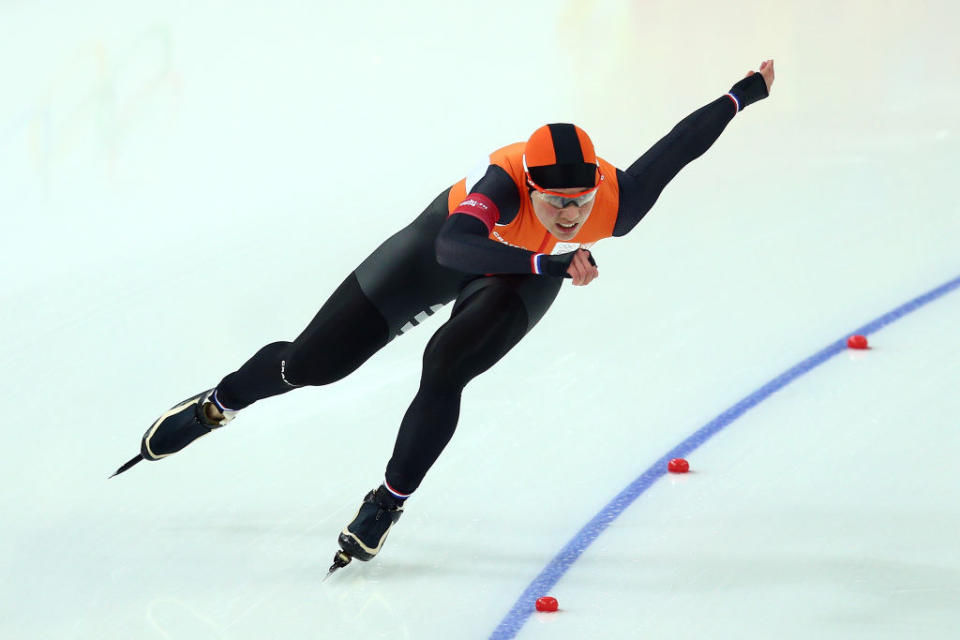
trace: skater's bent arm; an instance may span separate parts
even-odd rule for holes
[[[485,221],[464,213],[453,213],[442,226],[435,243],[437,261],[443,266],[468,273],[485,274],[532,274],[572,278],[580,285],[583,278],[573,263],[579,252],[587,255],[581,260],[589,260],[595,277],[595,265],[588,251],[581,250],[553,255],[547,255],[500,243],[488,238],[491,228]]]
[[[768,82],[772,82],[772,62],[769,62],[770,80],[763,71],[768,62],[761,66],[761,73],[751,74],[734,85],[730,92],[693,112],[676,125],[671,131],[624,171],[618,170],[617,175],[621,190],[621,204],[613,235],[618,236],[626,235],[638,223],[654,204],[665,187],[687,164],[701,155],[712,146],[738,111],[768,95]]]
[[[521,192],[509,174],[499,166],[491,164],[482,178],[470,188],[467,196],[454,210],[441,228],[435,242],[436,258],[441,265],[468,273],[485,274],[542,274],[554,276],[565,276],[573,255],[548,256],[525,249],[498,242],[489,237],[496,224],[509,224],[519,212]]]
[[[538,273],[534,260],[539,255],[532,251],[506,245],[489,239],[490,228],[482,219],[463,213],[453,213],[446,221],[437,236],[435,245],[437,260],[443,266],[470,273],[484,274],[503,273],[518,273],[523,274]]]

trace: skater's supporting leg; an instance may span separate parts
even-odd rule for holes
[[[308,385],[325,385],[341,379],[352,372],[389,341],[387,321],[361,290],[355,275],[351,273],[330,297],[304,331],[292,342],[274,342],[263,347],[237,371],[226,376],[217,387],[217,398],[222,405],[230,409],[239,410],[258,400],[280,394],[297,387]]]
[[[461,293],[450,320],[437,331],[427,345],[423,360],[423,370],[420,387],[401,424],[392,458],[387,465],[386,480],[388,488],[397,495],[408,495],[414,491],[453,435],[458,420],[461,392],[469,381],[495,364],[536,324],[556,298],[562,279],[537,276],[494,276],[472,281]]]
[[[392,457],[388,464],[384,485],[368,494],[355,517],[340,534],[338,541],[342,551],[336,553],[331,573],[354,558],[368,561],[378,554],[392,526],[402,514],[404,498],[415,490],[452,436],[457,422],[462,390],[471,379],[488,369],[507,353],[540,319],[555,299],[561,284],[561,279],[536,276],[491,276],[472,281],[462,289],[450,319],[432,337],[425,350],[420,388],[402,421]]]

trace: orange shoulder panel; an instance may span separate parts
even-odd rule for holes
[[[491,163],[499,166],[505,170],[513,179],[516,184],[521,187],[526,186],[526,180],[523,168],[523,162],[522,160],[525,142],[518,142],[499,149],[490,155]]]

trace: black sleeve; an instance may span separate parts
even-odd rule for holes
[[[663,138],[624,171],[618,170],[617,175],[620,187],[620,204],[613,235],[622,236],[632,230],[654,204],[667,184],[675,177],[684,166],[704,153],[717,139],[738,111],[767,95],[766,83],[758,72],[742,80],[732,87],[730,95],[725,95],[697,110],[682,120]]]
[[[569,278],[568,269],[578,250],[553,255],[541,254],[497,242],[489,239],[486,225],[479,219],[463,213],[454,213],[446,221],[439,232],[435,243],[437,260],[441,265],[468,273],[487,274],[534,274],[554,277]],[[588,260],[593,266],[598,265],[588,250]]]
[[[513,220],[519,211],[521,194],[517,185],[506,170],[497,165],[490,164],[484,175],[473,185],[467,184],[467,195],[479,193],[488,197],[498,206],[499,212],[498,223],[503,225],[508,224]]]
[[[500,243],[489,239],[488,227],[479,219],[463,213],[454,213],[446,221],[439,231],[435,244],[438,263],[444,266],[469,273],[487,274],[506,273],[530,274],[539,272],[532,260],[534,252]]]

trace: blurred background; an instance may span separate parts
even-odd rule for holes
[[[952,185],[959,157],[960,51],[954,34],[960,10],[951,2],[636,2],[602,0],[460,3],[150,2],[0,3],[2,83],[0,106],[0,381],[7,460],[0,468],[0,636],[12,638],[488,638],[548,560],[618,491],[696,429],[786,369],[907,300],[960,276],[960,207]],[[870,337],[873,350],[833,358],[731,425],[691,457],[692,474],[659,481],[602,534],[554,588],[562,611],[532,616],[517,637],[740,637],[901,638],[958,626],[960,490],[950,470],[957,444],[960,294],[952,292]],[[108,483],[105,477],[136,452],[142,432],[167,406],[214,384],[267,342],[295,337],[347,272],[490,152],[554,121],[576,122],[590,133],[601,156],[625,168],[690,112],[716,98],[767,57],[775,59],[777,76],[770,98],[741,112],[711,149],[679,174],[635,232],[594,247],[602,277],[589,287],[565,289],[547,318],[496,369],[468,386],[457,434],[414,498],[381,557],[322,582],[340,531],[366,491],[379,482],[401,417],[418,385],[421,350],[448,310],[392,343],[353,376],[332,387],[306,389],[256,404],[226,430],[159,464],[143,464]]]

